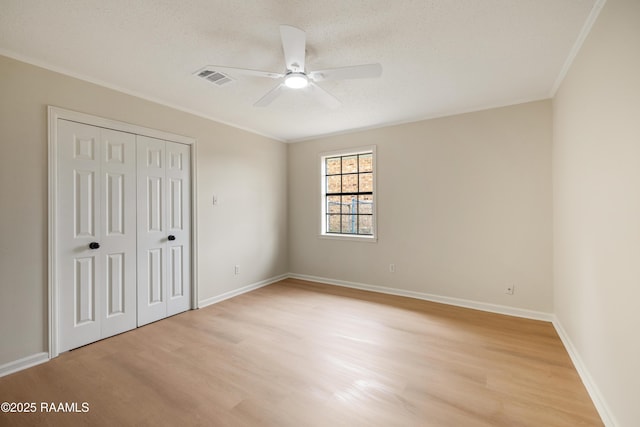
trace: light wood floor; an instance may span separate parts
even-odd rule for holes
[[[293,280],[287,280],[199,310],[188,312],[61,355],[52,361],[0,379],[0,401],[29,402],[89,402],[89,413],[55,414],[0,414],[0,425],[187,426],[388,426],[599,426],[603,425],[565,350],[551,324],[415,300]]]

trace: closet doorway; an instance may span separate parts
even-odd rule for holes
[[[60,353],[196,307],[195,264],[195,139],[49,106],[49,280],[50,334],[49,357],[55,357]]]

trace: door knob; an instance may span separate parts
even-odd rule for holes
[[[92,242],[89,244],[89,248],[92,249],[98,249],[100,246],[100,244],[96,242]]]
[[[168,238],[169,241],[173,241],[177,238],[173,235],[169,235]]]

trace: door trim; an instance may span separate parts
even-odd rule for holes
[[[57,174],[58,170],[57,159],[58,143],[57,136],[58,120],[61,119],[109,129],[181,143],[190,146],[191,154],[191,256],[191,309],[198,309],[197,238],[197,141],[193,138],[123,122],[104,118],[48,105],[48,116],[48,307],[49,311],[48,320],[48,354],[49,360],[59,355],[58,336],[59,291],[57,281],[58,273],[56,269],[57,255],[55,249],[57,245],[57,230],[58,222],[56,217],[57,205]]]

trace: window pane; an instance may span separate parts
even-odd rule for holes
[[[326,213],[341,213],[340,202],[340,196],[327,196],[327,202]]]
[[[363,173],[358,175],[359,177],[359,191],[362,192],[372,192],[373,190],[373,174],[371,173]]]
[[[327,193],[340,193],[341,191],[341,175],[337,175],[333,176],[327,176],[327,178],[326,189]]]
[[[344,193],[353,192],[357,192],[358,190],[358,176],[357,174],[353,174],[351,175],[342,175],[342,192]]]
[[[341,215],[337,214],[330,214],[332,215],[327,215],[327,221],[326,228],[328,233],[340,233],[341,231]]]
[[[373,158],[372,154],[364,154],[359,156],[359,172],[371,172],[373,169],[373,164],[372,162]]]
[[[355,215],[342,215],[342,233],[345,234],[356,234],[357,230],[357,222],[356,224],[357,216]]]
[[[358,171],[358,158],[357,154],[352,156],[342,157],[342,172],[340,172],[344,174],[347,173],[357,173]]]
[[[374,236],[374,200],[373,189],[374,185],[373,176],[374,172],[373,153],[369,152],[361,154],[339,154],[329,157],[323,157],[323,162],[325,191],[323,199],[325,213],[324,224],[325,233],[331,234],[355,236],[359,235]]]
[[[334,157],[332,158],[327,158],[326,161],[326,174],[329,175],[340,174],[341,172],[341,158],[339,157]]]
[[[360,195],[358,201],[358,213],[361,214],[372,214],[373,212],[373,196],[371,195]]]
[[[342,213],[344,214],[357,213],[357,196],[353,195],[351,196],[342,196]]]
[[[359,234],[364,234],[369,235],[373,234],[373,223],[372,216],[370,215],[360,215],[358,216],[359,226]]]

